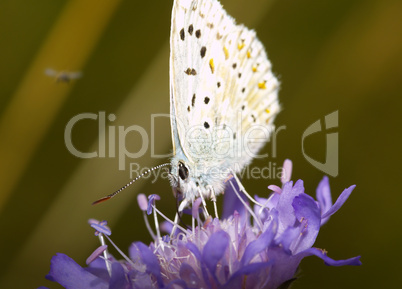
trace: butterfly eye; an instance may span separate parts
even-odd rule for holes
[[[182,180],[184,180],[188,178],[189,173],[187,167],[181,162],[179,162],[179,175]]]

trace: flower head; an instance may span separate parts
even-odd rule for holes
[[[128,258],[121,250],[124,260],[118,261],[107,253],[107,247],[104,243],[88,258],[90,265],[84,269],[64,254],[58,254],[52,258],[51,270],[47,278],[59,283],[67,288],[222,288],[277,288],[283,284],[292,280],[302,259],[308,256],[314,255],[324,260],[325,264],[332,266],[353,265],[360,265],[360,257],[337,261],[330,258],[325,250],[312,247],[317,237],[320,227],[340,208],[350,195],[355,186],[345,189],[333,205],[331,200],[328,178],[324,177],[317,189],[317,201],[304,192],[303,182],[299,180],[294,184],[290,181],[291,163],[284,166],[289,175],[282,179],[283,187],[269,186],[273,191],[267,198],[257,197],[248,199],[239,192],[239,187],[229,179],[229,188],[225,195],[223,215],[222,220],[205,215],[202,222],[199,207],[202,200],[195,200],[191,214],[193,218],[192,228],[182,228],[176,221],[171,221],[157,210],[155,202],[160,197],[150,196],[147,207],[143,196],[139,197],[139,203],[144,215],[154,213],[156,235],[152,230],[145,216],[146,224],[155,241],[148,246],[138,241],[130,245]],[[95,228],[100,238],[104,236],[114,245],[108,236],[110,232],[103,223],[95,224],[90,225]],[[168,221],[160,226],[157,220],[157,212]],[[161,238],[160,227],[170,230],[170,234]],[[253,207],[249,206],[250,201],[254,203]]]

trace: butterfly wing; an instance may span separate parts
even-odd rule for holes
[[[252,160],[267,140],[273,127],[273,121],[280,109],[277,97],[279,84],[271,70],[271,66],[262,44],[256,37],[255,32],[241,25],[236,25],[234,19],[229,16],[217,0],[175,0],[173,8],[171,30],[171,53],[170,60],[172,131],[175,151],[179,148],[190,161],[201,159],[222,167],[232,168],[237,163],[236,172]],[[259,138],[258,142],[252,141]]]

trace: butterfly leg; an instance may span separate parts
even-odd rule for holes
[[[203,204],[205,219],[206,218],[211,215],[208,213],[210,212],[208,212],[206,203],[203,195],[199,189],[199,194],[202,201],[202,205]]]
[[[174,235],[177,228],[179,224],[180,218],[179,213],[183,211],[186,206],[188,205],[188,201],[186,199],[182,199],[184,200],[182,201],[177,209],[177,212],[175,216],[173,228],[172,228],[170,237],[173,238]]]
[[[182,212],[187,205],[188,205],[188,201],[187,199],[183,199],[183,200],[180,204],[178,210],[178,212]]]
[[[218,210],[218,206],[216,204],[216,197],[214,188],[210,185],[208,186],[207,186],[209,190],[211,193],[211,200],[214,204],[215,215],[216,216],[214,217],[219,219]]]
[[[214,205],[215,217],[218,218],[219,218],[217,207],[216,198],[215,192],[212,186],[210,184],[208,187],[209,191],[210,189],[211,195],[211,199]]]

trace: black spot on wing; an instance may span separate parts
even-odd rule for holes
[[[194,108],[196,97],[196,96],[197,95],[193,94],[192,101],[192,105]]]
[[[207,47],[203,46],[200,51],[201,58],[204,58],[206,54],[206,48]]]
[[[184,29],[183,27],[180,31],[180,36],[181,40],[183,40],[184,42],[185,38],[185,34]]]
[[[194,75],[192,76],[197,75],[197,73],[195,69],[191,68],[187,68],[184,72],[188,75]]]

